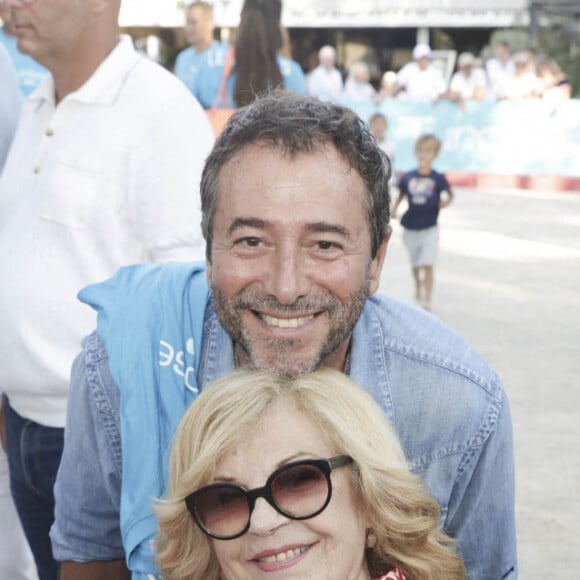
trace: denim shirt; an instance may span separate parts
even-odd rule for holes
[[[422,477],[441,507],[441,524],[444,530],[456,539],[471,580],[516,579],[517,573],[514,503],[514,466],[511,421],[507,397],[495,372],[466,342],[432,316],[414,307],[385,296],[375,295],[368,300],[352,335],[350,376],[377,400],[398,432],[412,469]],[[55,523],[51,531],[54,555],[57,560],[87,561],[125,558],[119,527],[122,452],[119,419],[119,391],[110,375],[107,352],[95,332],[83,341],[83,350],[73,365],[64,452],[55,488],[56,504]],[[221,326],[211,302],[206,311],[201,363],[197,382],[203,386],[234,370],[233,343]]]

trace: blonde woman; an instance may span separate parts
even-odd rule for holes
[[[182,420],[172,449],[169,497],[158,502],[159,533],[156,558],[165,579],[212,580],[304,579],[329,580],[407,579],[452,580],[465,578],[464,566],[453,550],[453,541],[438,529],[439,507],[416,476],[409,471],[399,441],[382,411],[370,396],[341,372],[325,369],[291,379],[272,372],[241,371],[220,380],[202,392]]]

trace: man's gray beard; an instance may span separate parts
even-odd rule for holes
[[[331,293],[320,299],[299,299],[292,305],[281,305],[272,297],[260,297],[249,291],[243,291],[231,300],[227,300],[219,289],[213,289],[212,297],[219,320],[236,345],[242,348],[247,354],[254,368],[275,370],[288,377],[310,372],[317,368],[350,337],[353,329],[361,314],[369,292],[370,280],[367,272],[364,285],[351,295],[348,307],[343,306]],[[329,332],[317,352],[310,358],[300,361],[292,361],[287,355],[296,343],[296,339],[268,339],[262,350],[274,353],[265,360],[256,353],[261,349],[255,348],[255,340],[246,334],[242,328],[240,310],[259,310],[275,315],[303,314],[305,312],[326,311],[330,324]],[[287,366],[279,362],[288,362]]]

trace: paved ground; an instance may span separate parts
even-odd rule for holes
[[[478,348],[501,374],[510,398],[514,425],[517,487],[516,509],[521,580],[566,580],[577,576],[580,566],[580,193],[545,193],[510,190],[480,191],[456,189],[456,202],[441,214],[441,250],[435,273],[433,313],[457,330]],[[395,229],[381,283],[381,290],[409,301],[413,299],[413,286],[399,224],[395,222]]]

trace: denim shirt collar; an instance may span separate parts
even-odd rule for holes
[[[372,305],[372,300],[368,300],[353,331],[350,349],[350,377],[369,392],[388,414],[390,419],[394,421],[394,411],[390,388],[390,381],[383,348],[383,329]],[[201,388],[235,370],[235,363],[233,342],[220,323],[212,300],[210,300],[206,310],[204,329],[203,348],[198,376],[198,383]]]
[[[204,327],[203,344],[200,365],[198,372],[198,384],[201,389],[212,382],[234,371],[235,367],[234,351],[233,342],[220,323],[212,300],[210,299],[206,308]]]
[[[362,313],[353,330],[350,349],[351,358],[349,377],[366,390],[379,404],[387,414],[391,422],[395,421],[393,401],[391,394],[391,381],[385,357],[384,342],[384,320],[382,325],[373,305],[373,298],[368,298]]]

